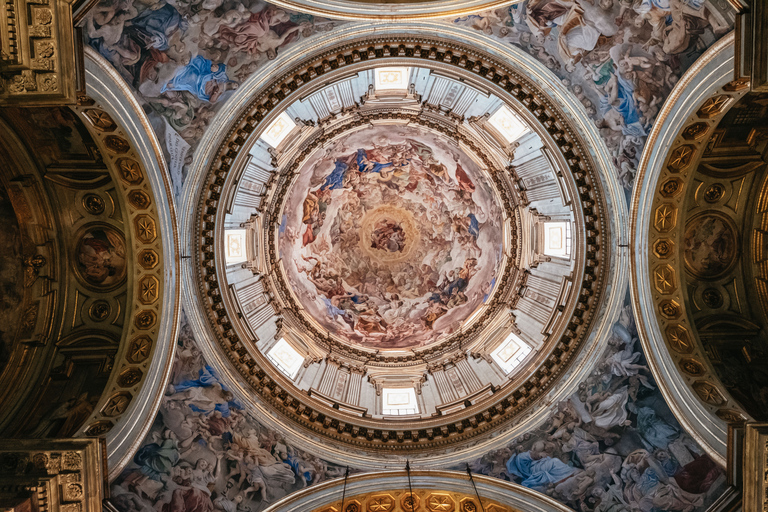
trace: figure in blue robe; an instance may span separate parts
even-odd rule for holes
[[[141,473],[154,480],[160,481],[162,476],[168,476],[172,468],[180,461],[180,455],[178,449],[178,443],[176,439],[166,438],[160,444],[154,443],[147,444],[138,450],[134,456],[133,460],[139,467]]]
[[[134,29],[139,31],[145,47],[148,48],[154,48],[160,51],[166,51],[169,47],[169,42],[168,38],[178,29],[186,30],[187,24],[175,7],[169,4],[165,4],[158,9],[146,9],[133,19],[130,26]]]
[[[648,407],[639,407],[637,415],[637,428],[647,449],[652,450],[657,448],[662,449],[667,449],[668,445],[676,439],[680,433],[678,429],[670,425],[657,416],[654,410]]]
[[[634,85],[631,81],[626,79],[617,73],[618,97],[620,103],[616,110],[621,114],[625,121],[625,125],[622,129],[624,135],[644,136],[646,133],[640,122],[640,116],[634,100]]]
[[[225,386],[221,384],[215,371],[210,365],[206,365],[205,367],[199,370],[199,378],[186,380],[174,385],[173,384],[174,393],[177,393],[193,387],[211,387],[214,383],[219,382],[223,390],[227,390]]]
[[[380,173],[382,169],[393,166],[393,162],[385,163],[375,162],[369,161],[366,150],[362,149],[357,149],[357,157],[356,159],[358,167],[358,172],[369,173],[371,172],[376,173]]]
[[[221,413],[222,417],[226,418],[230,417],[231,413],[231,409],[243,410],[243,406],[237,399],[233,398],[226,402],[216,403],[213,410],[209,410],[198,407],[193,404],[187,404],[192,411],[208,415],[216,411]]]
[[[529,451],[514,455],[507,461],[506,465],[508,474],[516,476],[522,479],[521,485],[531,488],[541,488],[546,487],[550,484],[560,482],[573,474],[577,469],[564,463],[559,459],[547,456],[534,460]]]
[[[340,160],[336,160],[334,170],[325,179],[324,183],[320,189],[322,191],[339,189],[343,187],[343,182],[348,168],[347,164]]]
[[[198,55],[191,60],[189,64],[177,71],[172,80],[162,87],[161,92],[172,91],[186,91],[191,93],[203,101],[211,101],[211,93],[207,89],[208,82],[226,83],[231,81],[227,77],[225,64],[213,64],[211,60]]]
[[[468,217],[470,221],[470,224],[467,229],[470,234],[477,240],[479,236],[479,223],[476,217],[473,213],[469,213]]]

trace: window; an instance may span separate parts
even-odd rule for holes
[[[545,240],[544,254],[549,256],[569,258],[571,253],[571,227],[570,222],[544,222]]]
[[[405,90],[408,88],[409,73],[410,69],[406,67],[386,67],[375,69],[375,90],[392,90],[396,89]]]
[[[506,140],[508,144],[515,141],[528,131],[527,126],[506,106],[502,106],[488,120],[489,124],[495,128]]]
[[[292,379],[295,378],[305,359],[282,337],[269,351],[267,354],[268,359],[285,375]]]
[[[247,260],[246,245],[246,230],[242,229],[233,229],[231,230],[225,230],[225,259],[227,264],[241,263]]]
[[[382,414],[393,416],[419,414],[415,391],[413,388],[384,388],[382,392],[383,404]]]
[[[507,375],[516,367],[520,364],[531,351],[531,347],[520,339],[517,335],[511,333],[504,342],[499,345],[491,354],[493,359],[502,369]]]
[[[261,139],[274,148],[277,148],[279,145],[293,129],[296,125],[294,121],[290,118],[286,112],[282,112],[267,128],[261,136]]]

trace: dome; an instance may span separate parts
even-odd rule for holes
[[[286,196],[277,237],[284,282],[288,282],[300,308],[323,329],[343,343],[381,350],[415,348],[435,343],[462,329],[475,311],[491,297],[504,260],[503,212],[495,193],[477,163],[446,137],[414,125],[378,124],[349,133],[329,147],[318,149],[303,163]]]
[[[220,370],[240,373],[240,392],[280,416],[301,436],[326,438],[326,447],[353,446],[363,455],[400,449],[422,455],[443,446],[486,440],[542,397],[578,357],[603,299],[605,206],[592,157],[569,120],[538,85],[488,56],[471,62],[456,42],[440,47],[440,64],[431,62],[425,45],[446,44],[438,39],[424,40],[422,45],[382,36],[378,50],[365,50],[366,62],[354,62],[359,51],[349,43],[289,66],[277,80],[265,81],[266,89],[238,90],[241,115],[226,128],[231,137],[205,172],[207,183],[198,197],[198,287],[210,330],[219,340],[218,354],[235,363]],[[271,88],[284,97],[268,110],[262,100]],[[325,70],[319,83],[303,70]]]

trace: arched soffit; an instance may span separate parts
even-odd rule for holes
[[[682,240],[672,241],[678,218],[678,211],[685,196],[698,161],[707,145],[713,128],[732,104],[744,93],[745,84],[733,83],[734,36],[732,32],[710,48],[680,80],[666,102],[649,137],[638,168],[638,176],[631,203],[632,274],[631,289],[639,335],[652,372],[666,400],[679,422],[702,446],[712,458],[724,465],[727,445],[727,421],[732,421],[734,402],[713,386],[714,372],[702,364],[701,349],[684,313],[685,306],[678,274],[670,264],[679,257]],[[701,110],[716,97],[727,100],[717,108]]]
[[[126,163],[117,170],[132,180],[123,182],[129,187],[128,195],[144,192],[150,197],[151,219],[155,224],[156,239],[144,236],[144,245],[135,247],[138,279],[135,292],[142,302],[142,310],[127,322],[124,337],[128,336],[120,364],[115,364],[115,373],[118,377],[137,376],[141,381],[130,401],[123,408],[120,419],[106,432],[109,470],[109,478],[113,479],[131,459],[152,424],[170,373],[178,330],[180,310],[180,286],[178,230],[169,176],[162,151],[146,116],[123,80],[101,55],[89,48],[85,48],[86,93],[114,120],[130,143],[135,160]],[[144,310],[153,312],[155,321],[145,329],[135,330],[142,324],[140,316]],[[146,213],[137,209],[131,216],[131,222],[143,229]],[[156,286],[160,293],[157,301],[151,301],[152,289]],[[144,179],[132,176],[137,170]]]
[[[296,510],[304,510],[313,512],[349,512],[367,510],[386,512],[410,512],[414,510],[427,510],[431,512],[473,512],[479,510],[498,512],[524,511],[529,512],[566,512],[572,510],[543,494],[513,483],[480,475],[473,475],[474,483],[464,471],[411,471],[410,475],[404,470],[383,472],[356,474],[349,476],[345,483],[344,478],[332,480],[290,495],[271,506],[264,512],[286,512]],[[342,494],[344,494],[344,503],[342,511]]]
[[[460,0],[453,2],[443,2],[431,0],[391,0],[383,2],[364,0],[351,1],[347,0],[278,0],[273,3],[284,7],[315,15],[338,19],[361,20],[405,20],[457,17],[485,10],[498,8],[518,3],[522,0]]]
[[[173,352],[178,312],[178,279],[173,206],[168,203],[164,179],[150,140],[154,140],[149,123],[140,123],[141,110],[129,102],[131,95],[120,80],[111,78],[112,68],[87,60],[89,79],[86,93],[78,97],[76,105],[46,108],[9,108],[2,111],[0,151],[3,159],[2,185],[9,195],[21,229],[21,254],[4,254],[5,259],[17,257],[24,269],[21,313],[5,325],[15,325],[16,340],[8,363],[0,375],[0,401],[7,412],[0,421],[0,431],[8,438],[61,438],[106,435],[110,467],[118,471],[140,443],[156,411]]]
[[[370,60],[376,64],[354,62],[369,59],[366,48],[372,44],[369,30],[354,26],[336,33],[332,41],[316,42],[294,49],[275,62],[275,66],[251,78],[230,100],[228,114],[216,116],[197,150],[183,194],[182,244],[200,261],[198,234],[201,211],[200,198],[211,172],[219,167],[222,144],[230,144],[226,140],[245,119],[252,102],[274,86],[274,78],[281,80],[294,76],[297,62],[328,51],[330,42],[340,45],[331,53],[334,60],[340,52],[350,52],[361,44],[366,57],[359,58],[359,51],[347,61],[340,60],[331,67],[328,55],[319,60],[312,74],[323,74],[322,83],[328,82],[333,76],[378,64],[404,63],[429,65],[429,47],[446,44],[434,36],[451,37],[455,60],[440,61],[445,57],[442,49],[434,65],[449,69],[452,65],[503,98],[510,97],[504,85],[524,99],[528,90],[516,89],[508,79],[499,86],[502,78],[497,69],[509,68],[523,70],[530,85],[537,91],[547,90],[547,99],[536,97],[546,112],[537,112],[545,117],[556,113],[567,126],[558,136],[565,133],[578,140],[583,162],[588,162],[594,172],[592,186],[600,188],[605,227],[601,234],[612,249],[603,264],[610,265],[612,286],[607,289],[602,303],[596,309],[597,317],[584,335],[583,349],[574,352],[571,364],[545,392],[536,398],[553,403],[573,392],[578,382],[588,373],[601,351],[601,342],[606,339],[613,319],[617,317],[627,278],[626,255],[621,247],[626,239],[621,227],[627,225],[623,195],[619,184],[611,172],[606,150],[592,123],[585,116],[581,107],[556,78],[539,63],[516,49],[496,49],[489,38],[468,30],[452,28],[447,32],[443,25],[427,22],[417,26],[406,24],[389,25],[377,32],[378,57],[372,50]],[[382,458],[353,454],[333,436],[328,438],[280,419],[251,389],[255,378],[248,371],[238,374],[216,342],[209,342],[201,347],[206,359],[233,383],[241,399],[271,426],[285,431],[289,427],[294,441],[332,460],[350,461],[350,455],[358,467],[381,467]],[[183,268],[184,294],[191,326],[198,340],[215,340],[217,335],[206,317],[204,299],[199,294],[198,262],[189,261]],[[504,436],[509,439],[542,420],[548,409],[542,407],[506,422]],[[250,118],[259,132],[279,113],[280,109],[266,108],[259,115],[262,125]],[[432,455],[422,463],[432,466],[449,464],[457,455]],[[425,53],[397,55],[397,45],[421,45]],[[462,453],[461,458],[487,450],[490,440],[476,441],[472,449]],[[384,58],[381,50],[387,42],[389,37],[394,53]],[[472,65],[458,64],[461,52],[471,57]],[[287,103],[295,96],[289,87],[282,96]],[[484,52],[463,49],[465,43],[468,47],[489,49]],[[274,96],[276,107],[282,105],[281,100]],[[305,82],[312,83],[312,77],[307,73]],[[322,59],[328,63],[327,70],[323,70]],[[508,64],[493,66],[497,61]],[[489,64],[474,65],[482,61]]]

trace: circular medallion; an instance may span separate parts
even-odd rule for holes
[[[729,220],[722,216],[715,214],[706,214],[695,217],[687,223],[684,238],[684,253],[686,268],[695,276],[707,279],[713,279],[725,273],[736,261],[738,254],[738,238],[735,228]]]
[[[347,343],[382,349],[402,349],[427,345],[459,329],[467,318],[490,297],[502,263],[503,213],[494,192],[476,162],[444,137],[419,127],[378,125],[360,130],[337,141],[330,150],[318,150],[304,162],[288,194],[279,231],[279,250],[286,276],[304,312],[327,331]]]
[[[125,242],[123,235],[109,227],[100,225],[88,228],[80,238],[75,249],[75,262],[77,270],[82,279],[93,287],[101,289],[110,289],[122,283],[126,276]]]

